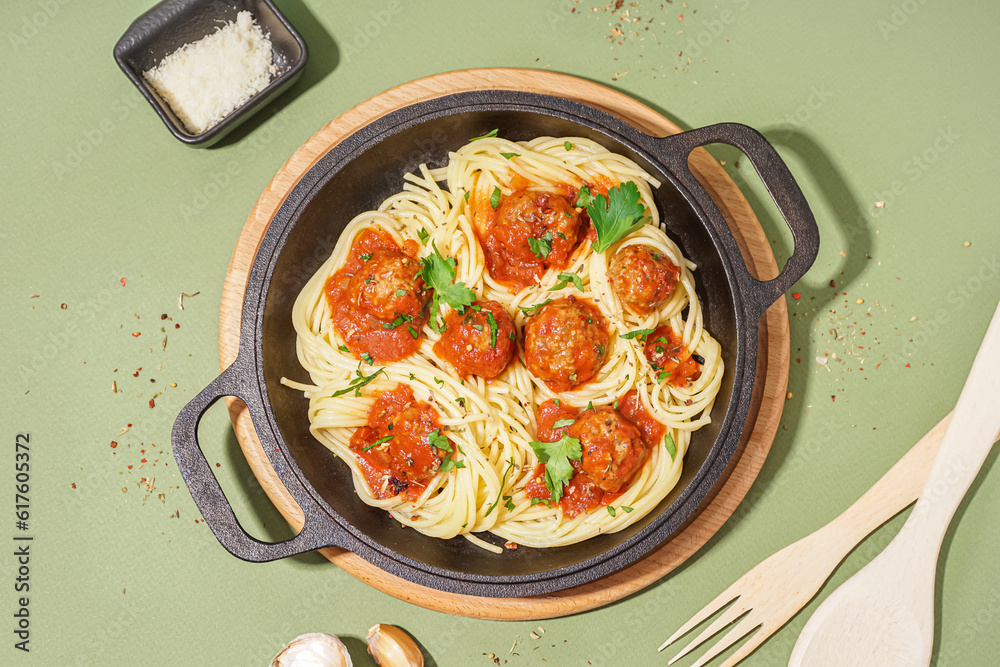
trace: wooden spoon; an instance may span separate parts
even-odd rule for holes
[[[934,584],[938,556],[943,537],[956,510],[1000,434],[1000,310],[998,306],[974,362],[918,502],[900,532],[882,553],[830,595],[809,619],[792,652],[789,667],[819,667],[827,665],[862,667],[868,665],[881,667],[929,665],[933,648],[934,626]]]

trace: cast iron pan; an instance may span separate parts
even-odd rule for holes
[[[239,352],[235,362],[182,410],[172,430],[173,450],[183,476],[203,516],[225,549],[244,560],[263,562],[329,546],[345,547],[389,573],[419,584],[454,593],[496,597],[521,597],[579,586],[633,564],[682,529],[714,495],[736,463],[751,402],[757,358],[759,317],[812,265],[818,250],[818,228],[802,193],[773,147],[756,130],[737,124],[719,124],[664,138],[653,138],[594,108],[564,99],[536,94],[496,90],[458,93],[405,107],[376,120],[335,146],[304,175],[277,212],[261,242],[248,281],[243,307]],[[398,524],[386,512],[366,506],[354,493],[350,470],[309,434],[306,398],[279,383],[282,377],[308,383],[308,374],[298,365],[290,313],[296,294],[333,249],[344,226],[359,212],[376,208],[385,198],[401,189],[403,174],[423,164],[442,167],[449,151],[496,127],[504,138],[522,140],[543,136],[585,136],[631,158],[664,183],[653,195],[669,234],[698,266],[696,277],[707,328],[722,344],[726,371],[710,424],[694,435],[677,488],[649,516],[624,531],[571,546],[546,549],[523,548],[494,555],[460,537],[448,540],[427,537]],[[261,543],[241,528],[197,442],[197,424],[208,407],[224,396],[237,396],[247,404],[259,439],[277,475],[305,514],[299,535],[280,543]],[[720,142],[738,147],[750,158],[794,236],[794,251],[779,277],[763,283],[752,278],[722,215],[688,169],[687,157],[695,147]]]

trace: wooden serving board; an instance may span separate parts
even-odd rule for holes
[[[755,391],[760,393],[759,408],[749,416],[754,427],[743,454],[727,482],[705,510],[679,534],[650,555],[620,572],[579,587],[540,596],[520,598],[497,598],[466,596],[425,587],[391,575],[348,551],[336,547],[320,550],[326,558],[367,584],[396,598],[433,610],[468,617],[499,620],[545,619],[577,613],[609,604],[654,583],[689,558],[714,535],[735,510],[753,483],[770,449],[784,404],[789,364],[789,334],[786,304],[782,297],[767,312],[760,324],[760,360]],[[681,132],[679,127],[646,106],[625,95],[595,83],[554,72],[524,69],[490,68],[443,73],[400,85],[353,107],[322,128],[290,157],[264,190],[245,223],[229,265],[222,298],[219,337],[220,369],[228,367],[238,355],[241,312],[245,289],[258,245],[278,208],[303,174],[337,142],[372,121],[400,107],[457,92],[487,89],[509,89],[559,96],[600,108],[651,135],[662,136]],[[778,272],[769,244],[750,206],[720,165],[702,148],[691,153],[691,169],[715,201],[731,227],[752,273],[759,279],[772,279]],[[242,402],[229,398],[230,415],[243,452],[270,499],[296,531],[302,528],[303,513],[281,484],[256,437],[249,414]]]

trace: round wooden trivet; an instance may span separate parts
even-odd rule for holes
[[[324,556],[358,579],[397,598],[425,608],[468,617],[499,620],[545,619],[581,612],[611,603],[654,583],[689,558],[714,535],[741,502],[761,468],[772,443],[784,403],[789,364],[789,330],[785,300],[780,298],[767,312],[760,325],[762,361],[755,386],[761,400],[748,444],[730,478],[705,510],[677,536],[644,559],[619,572],[589,584],[542,596],[519,598],[493,598],[465,596],[420,586],[382,571],[351,552],[336,548],[321,549]],[[238,353],[242,301],[256,250],[275,212],[301,176],[337,142],[375,119],[401,107],[455,92],[488,89],[509,89],[559,96],[600,108],[651,135],[663,136],[680,132],[680,128],[646,106],[625,95],[595,83],[554,72],[523,69],[493,68],[441,73],[395,87],[348,110],[317,132],[287,160],[264,190],[245,223],[228,267],[221,306],[219,344],[221,370],[229,366]],[[777,276],[776,264],[765,235],[751,208],[727,174],[703,148],[691,154],[691,169],[724,214],[751,270],[761,280]],[[296,530],[302,529],[303,515],[277,478],[256,437],[248,412],[238,400],[229,399],[230,413],[240,445],[250,465],[272,502]]]

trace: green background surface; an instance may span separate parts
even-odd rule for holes
[[[762,559],[827,522],[856,499],[953,405],[1000,295],[995,207],[1000,4],[878,0],[866,3],[714,2],[627,2],[620,10],[586,1],[444,2],[405,0],[380,24],[392,2],[277,0],[311,48],[311,60],[300,82],[217,148],[198,151],[173,139],[112,60],[113,44],[150,1],[19,0],[5,3],[2,30],[3,217],[0,224],[2,340],[0,406],[0,544],[0,663],[7,665],[264,665],[286,640],[306,631],[325,631],[345,637],[358,665],[372,664],[363,649],[364,633],[373,623],[399,624],[419,640],[431,665],[488,665],[491,651],[506,665],[666,665],[659,644],[712,597]],[[437,72],[481,66],[534,67],[576,75],[610,86],[645,102],[686,129],[731,120],[758,127],[779,149],[813,207],[823,236],[819,260],[788,297],[792,336],[790,394],[771,454],[742,507],[703,550],[667,578],[628,599],[590,613],[540,622],[472,621],[421,609],[369,588],[315,554],[267,564],[245,564],[223,550],[202,521],[177,471],[169,445],[170,426],[179,409],[216,375],[218,310],[226,267],[243,222],[262,189],[292,152],[340,112],[394,85]],[[992,665],[1000,640],[1000,545],[996,517],[1000,480],[993,453],[948,533],[938,570],[936,665]],[[244,462],[222,406],[214,407],[201,425],[202,444],[241,520],[252,534],[269,541],[291,535]],[[14,650],[14,441],[19,432],[31,436],[30,654]],[[764,189],[732,150],[713,150],[759,211],[780,262],[791,250],[790,236],[766,205]],[[835,573],[819,599],[871,559],[899,531],[902,515],[861,544]],[[746,661],[750,665],[783,665],[815,601]],[[223,173],[232,160],[240,172],[218,187]],[[546,632],[538,641],[528,635],[541,624]],[[199,292],[178,308],[178,294]]]

